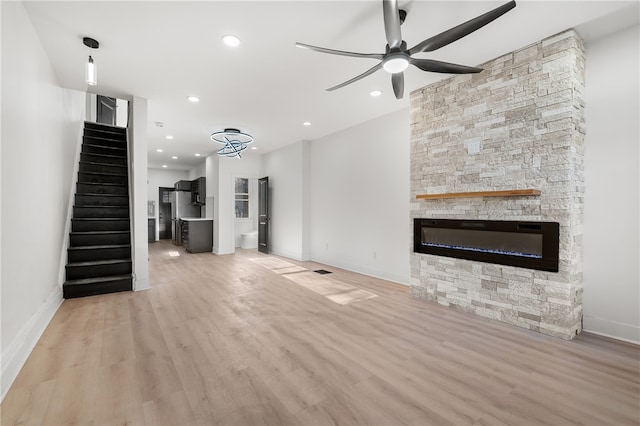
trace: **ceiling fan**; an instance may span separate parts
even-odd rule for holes
[[[473,67],[428,59],[415,58],[411,56],[417,53],[434,51],[455,41],[481,28],[504,14],[516,6],[515,1],[511,1],[486,13],[423,41],[410,49],[402,38],[400,27],[406,16],[406,11],[398,9],[397,0],[383,0],[383,15],[385,31],[387,42],[385,54],[370,54],[351,52],[324,48],[296,42],[297,47],[304,48],[324,53],[346,56],[376,59],[381,60],[378,64],[361,74],[351,79],[325,90],[330,91],[338,89],[361,79],[381,69],[381,68],[392,74],[392,86],[397,99],[402,99],[404,90],[404,78],[403,71],[411,64],[424,71],[457,74],[477,73],[482,71],[482,68]]]

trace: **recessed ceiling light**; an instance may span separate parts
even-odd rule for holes
[[[195,155],[196,157],[200,157],[202,155],[200,153],[196,153]]]
[[[172,159],[178,159],[178,157],[176,156],[172,156]]]
[[[163,149],[157,149],[156,151],[160,153],[164,152],[163,151]]]
[[[236,47],[240,44],[240,40],[237,36],[229,34],[228,35],[224,35],[222,38],[223,42],[228,46],[232,47]]]
[[[171,140],[175,138],[171,135],[168,135],[164,137],[169,140]]]
[[[311,122],[307,121],[306,121],[302,123],[304,126],[310,126],[311,124]]]
[[[190,96],[186,99],[193,103],[196,103],[200,101],[200,99],[198,97],[194,96]]]
[[[373,90],[370,92],[370,96],[375,97],[377,97],[381,95],[382,93],[382,91],[378,90]]]
[[[250,148],[253,150],[256,150],[258,148],[254,146],[255,147]]]
[[[167,165],[166,164],[161,166],[164,168],[167,168]]]

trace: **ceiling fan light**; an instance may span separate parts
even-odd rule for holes
[[[400,56],[391,56],[384,60],[383,65],[383,69],[388,72],[392,74],[403,72],[409,66],[409,62],[407,58],[402,55]]]

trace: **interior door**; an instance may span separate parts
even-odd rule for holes
[[[258,249],[260,252],[267,253],[269,252],[269,225],[270,221],[269,200],[269,184],[268,177],[260,178],[258,184],[259,188],[258,195],[259,199],[258,214]]]
[[[159,210],[158,208],[159,215],[159,239],[172,239],[171,221],[172,217],[171,206],[173,188],[163,187],[159,187]]]
[[[116,106],[117,100],[114,98],[98,95],[97,98],[97,123],[105,124],[115,126],[116,124]]]

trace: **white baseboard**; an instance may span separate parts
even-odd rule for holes
[[[62,290],[61,286],[56,285],[54,289],[36,312],[26,324],[22,327],[13,341],[9,343],[6,349],[2,354],[1,387],[0,401],[3,400],[6,394],[15,380],[31,352],[63,301]]]
[[[361,274],[380,279],[392,282],[406,286],[409,286],[410,277],[405,277],[397,274],[379,270],[360,265],[356,265],[344,262],[338,262],[317,258],[310,259],[315,262]]]
[[[640,327],[636,325],[617,322],[611,320],[584,315],[583,320],[583,331],[635,344],[640,344]]]

